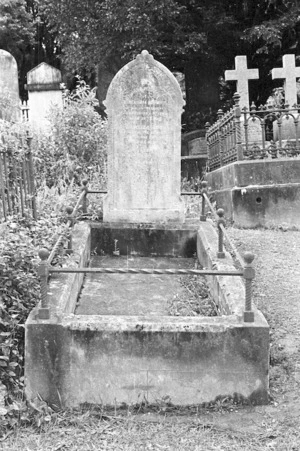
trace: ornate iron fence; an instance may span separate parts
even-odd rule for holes
[[[240,109],[239,104],[240,95],[236,93],[233,98],[234,102],[233,108],[229,111],[225,113],[221,110],[218,111],[218,120],[211,127],[209,123],[206,124],[206,136],[208,148],[208,170],[212,171],[235,161],[264,159],[268,158],[273,159],[285,157],[296,157],[300,155],[300,140],[299,114],[300,106],[295,104],[292,108],[286,103],[282,108],[274,109],[273,106],[260,106],[258,110],[254,104],[252,104],[250,110],[246,108]]]
[[[8,216],[13,214],[30,215],[35,219],[37,217],[33,162],[30,146],[32,138],[29,137],[25,140],[14,135],[11,140],[2,135],[0,138],[0,220],[6,220]]]

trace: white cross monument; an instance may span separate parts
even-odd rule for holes
[[[236,81],[237,85],[236,89],[240,97],[240,107],[249,109],[249,96],[248,81],[254,79],[259,79],[259,73],[258,69],[247,69],[247,56],[235,56],[235,70],[225,70],[225,81]]]
[[[291,107],[297,104],[297,91],[296,80],[300,75],[300,67],[296,67],[295,60],[295,54],[287,54],[283,56],[283,68],[276,68],[272,69],[272,79],[284,79],[284,84],[285,100],[289,105]]]

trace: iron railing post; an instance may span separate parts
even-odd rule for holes
[[[223,149],[224,143],[224,137],[223,132],[222,119],[224,115],[224,113],[222,109],[219,109],[217,112],[218,121],[219,123],[218,132],[219,150],[219,159],[220,167],[224,166],[223,165],[223,157],[224,147]],[[226,148],[225,151],[227,150]]]
[[[69,207],[66,208],[67,218],[67,222],[68,220],[70,224],[68,234],[68,246],[66,252],[67,254],[71,254],[73,252],[72,247],[72,231],[74,223],[73,210],[73,208],[69,206]]]
[[[245,263],[244,267],[243,276],[245,279],[245,305],[244,318],[244,322],[254,322],[254,313],[252,309],[252,281],[255,276],[255,270],[252,265],[254,259],[254,255],[250,252],[246,252],[243,257]]]
[[[34,169],[32,154],[31,150],[31,146],[33,138],[32,136],[28,136],[27,138],[28,152],[29,176],[29,181],[30,191],[32,210],[33,217],[36,221],[37,217],[36,194],[35,190]]]
[[[223,249],[223,231],[221,227],[221,225],[225,226],[224,211],[221,207],[217,210],[217,214],[219,218],[217,222],[218,230],[218,247],[217,258],[225,258],[225,253]]]
[[[82,211],[85,216],[87,213],[87,203],[88,185],[88,180],[83,180],[82,183],[82,189],[85,193],[85,194],[82,201]]]
[[[47,260],[50,254],[47,249],[41,249],[38,254],[41,260],[38,269],[38,274],[40,279],[41,295],[41,306],[38,311],[38,318],[45,320],[50,318],[50,312],[48,294],[48,286],[49,268]]]
[[[207,157],[208,155],[207,163],[206,163],[208,167],[208,173],[209,171],[209,163],[211,159],[211,148],[209,139],[208,134],[210,126],[210,123],[208,122],[205,123],[205,128],[206,132],[205,136],[207,148]]]
[[[236,92],[233,97],[234,103],[235,101],[234,110],[234,115],[235,129],[236,133],[235,138],[236,149],[237,159],[239,161],[244,159],[243,156],[242,140],[241,125],[241,110],[239,104],[240,99],[240,95]]]
[[[202,200],[201,211],[200,220],[201,222],[205,222],[206,221],[205,206],[205,194],[207,194],[207,186],[208,182],[206,181],[202,181],[201,184],[201,196]]]

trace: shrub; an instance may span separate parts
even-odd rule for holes
[[[107,122],[101,118],[94,108],[97,101],[95,95],[95,89],[91,89],[84,81],[79,79],[74,93],[65,92],[64,101],[64,109],[60,110],[52,108],[49,114],[49,120],[51,125],[49,133],[36,134],[33,143],[34,158],[36,167],[37,180],[39,187],[45,180],[48,187],[56,186],[59,182],[68,184],[74,182],[78,184],[86,177],[93,181],[93,186],[105,187],[106,179],[107,135]]]

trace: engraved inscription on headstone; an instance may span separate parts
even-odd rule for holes
[[[180,196],[181,127],[181,116],[184,103],[179,85],[172,73],[144,50],[141,55],[121,69],[115,77],[110,85],[105,103],[109,122],[108,183],[108,193],[104,203],[104,221],[123,222],[155,222],[178,221],[184,221],[183,206]]]

